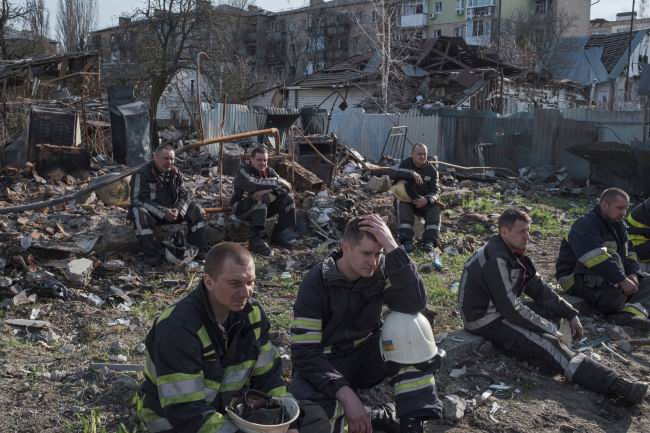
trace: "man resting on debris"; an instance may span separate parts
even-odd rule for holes
[[[399,241],[407,252],[411,252],[414,248],[414,228],[415,216],[423,217],[425,221],[420,247],[423,251],[430,252],[437,246],[441,222],[441,213],[436,196],[439,192],[438,181],[438,173],[433,164],[427,160],[427,146],[421,142],[412,146],[411,157],[405,159],[397,166],[393,167],[390,176],[395,182],[393,189],[396,196],[396,208],[398,225]]]
[[[269,339],[270,323],[261,307],[252,297],[256,277],[253,259],[249,251],[240,245],[232,243],[221,243],[210,250],[206,257],[204,278],[191,293],[163,312],[158,318],[146,338],[147,355],[142,388],[143,398],[139,405],[138,416],[151,432],[194,433],[198,432],[233,433],[238,430],[225,412],[233,399],[248,395],[247,391],[254,390],[277,398],[289,396],[281,376],[281,361]],[[304,432],[329,433],[329,422],[322,409],[314,403],[299,402],[304,415],[288,432]]]
[[[589,212],[575,221],[568,234],[562,242],[556,264],[556,276],[562,288],[569,294],[583,298],[592,306],[608,316],[608,320],[618,324],[634,326],[641,330],[650,331],[650,320],[648,320],[648,309],[650,305],[650,279],[642,277],[636,254],[629,243],[625,225],[623,220],[630,201],[626,192],[617,188],[609,188],[602,192],[598,204]]]
[[[290,247],[296,236],[295,229],[296,219],[294,199],[291,193],[291,185],[277,174],[268,164],[268,151],[264,148],[259,147],[252,150],[250,161],[242,163],[234,180],[234,193],[231,199],[231,206],[235,215],[239,218],[250,223],[249,246],[250,250],[264,256],[272,256],[272,250],[265,241],[266,235],[266,219],[278,213],[278,220],[271,238],[271,242],[282,247]]]
[[[187,242],[198,248],[197,258],[203,259],[207,250],[206,224],[202,208],[192,200],[190,193],[184,186],[181,171],[174,165],[175,153],[173,147],[168,145],[161,145],[154,152],[153,160],[138,171],[132,178],[130,183],[131,197],[131,204],[130,213],[133,218],[137,237],[141,245],[146,263],[152,265],[162,264],[163,259],[161,246],[155,239],[153,229],[157,224],[172,224],[186,221],[188,225]]]
[[[369,433],[373,431],[416,433],[423,431],[423,420],[441,417],[441,403],[437,396],[433,368],[423,365],[418,367],[384,363],[380,350],[379,341],[382,328],[381,307],[385,304],[394,311],[412,314],[418,313],[426,307],[426,295],[424,285],[407,253],[398,246],[386,224],[377,214],[354,218],[346,225],[340,251],[334,252],[320,264],[312,268],[301,284],[294,307],[291,350],[294,375],[289,389],[295,397],[316,402],[323,407],[333,423],[333,432],[343,431],[346,422],[349,433]],[[357,389],[373,387],[391,376],[397,408],[390,403],[371,410],[369,414],[356,393]]]
[[[465,329],[490,341],[504,350],[509,355],[520,358],[543,369],[562,374],[571,381],[593,391],[616,396],[633,403],[641,403],[647,391],[647,384],[627,381],[612,370],[584,355],[576,353],[560,341],[561,334],[553,320],[568,319],[573,339],[580,340],[584,332],[575,309],[543,282],[530,259],[525,253],[529,238],[530,217],[524,212],[516,209],[507,209],[498,219],[499,235],[494,236],[465,263],[458,296],[459,306]],[[528,306],[520,299],[525,294],[534,301]]]
[[[644,202],[635,206],[628,216],[627,221],[628,226],[627,231],[630,241],[640,263],[641,271],[647,272],[650,271],[650,199],[646,199]]]

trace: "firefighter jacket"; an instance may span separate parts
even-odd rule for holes
[[[575,221],[568,234],[562,241],[556,264],[556,277],[563,289],[567,290],[574,286],[575,280],[574,274],[587,274],[598,275],[611,284],[617,284],[624,280],[626,276],[640,272],[636,255],[629,244],[624,222],[608,222],[601,215],[597,204],[592,210]]]
[[[342,252],[334,252],[320,264],[311,269],[301,284],[294,307],[294,320],[291,331],[292,335],[291,351],[294,371],[298,373],[318,390],[333,400],[338,389],[349,385],[341,373],[334,368],[329,359],[349,353],[356,347],[381,330],[382,322],[381,317],[382,305],[387,305],[391,310],[414,314],[424,309],[426,305],[426,295],[424,285],[407,253],[400,247],[382,257],[379,268],[371,278],[361,278],[353,282],[346,280],[337,268],[336,261],[342,256]]]
[[[205,286],[201,282],[193,292],[162,313],[146,337],[147,354],[142,391],[144,395],[144,406],[139,412],[140,419],[147,424],[150,432],[163,431],[173,427],[175,432],[184,433],[208,432],[213,433],[230,433],[236,430],[224,414],[224,409],[234,396],[249,388],[258,390],[277,397],[288,395],[281,374],[281,366],[279,358],[269,339],[269,321],[258,303],[251,299],[241,312],[231,312],[226,323],[221,324],[216,321],[209,302]]]
[[[538,273],[529,257],[512,253],[500,236],[495,235],[465,263],[458,295],[458,302],[465,329],[471,332],[479,331],[496,322],[506,320],[513,324],[534,332],[556,334],[557,326],[539,315],[519,300],[523,294],[527,295],[537,304],[555,313],[559,316],[570,320],[577,315],[577,311],[565,301],[546,284]]]
[[[634,207],[627,219],[628,226],[627,231],[630,241],[635,249],[636,248],[647,243],[650,239],[650,199],[646,199],[644,202]],[[650,262],[650,257],[639,257],[640,262]]]
[[[184,218],[192,199],[190,192],[184,187],[183,182],[182,175],[178,168],[174,166],[169,172],[165,174],[158,172],[153,161],[151,161],[139,170],[132,178],[130,183],[131,197],[131,207],[140,207],[144,208],[159,219],[164,219],[166,208],[179,210],[180,218]]]
[[[267,167],[264,171],[259,171],[249,163],[247,162],[241,164],[234,180],[234,192],[230,202],[232,207],[248,195],[260,190],[271,189],[277,196],[286,195],[291,191],[291,185],[277,174],[271,167]]]
[[[414,200],[418,195],[427,198],[430,206],[435,204],[435,201],[440,191],[438,184],[438,172],[432,162],[428,161],[421,167],[417,167],[410,157],[405,159],[398,165],[392,167],[390,176],[395,182],[402,180],[406,180],[405,189],[409,196]],[[420,185],[417,185],[415,180],[414,173],[419,174],[424,182]]]

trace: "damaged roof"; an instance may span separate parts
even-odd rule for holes
[[[10,79],[21,77],[24,71],[30,68],[33,77],[48,76],[58,77],[61,69],[61,64],[65,59],[68,63],[68,69],[72,72],[85,72],[89,67],[87,61],[94,57],[99,57],[100,50],[83,52],[71,53],[63,55],[57,55],[18,60],[19,61],[0,62],[0,82]]]
[[[344,85],[346,82],[359,81],[370,77],[377,72],[380,59],[370,53],[366,53],[352,56],[342,61],[318,71],[308,76],[291,83],[288,87],[297,86],[304,88],[312,88],[335,87]]]
[[[623,71],[627,63],[628,46],[630,45],[630,37],[629,32],[604,35],[595,35],[588,37],[576,37],[562,38],[559,42],[550,68],[554,78],[571,80],[584,86],[590,86],[594,81],[598,83],[616,79]],[[646,31],[641,30],[632,33],[631,49],[634,50],[643,40],[646,36]]]

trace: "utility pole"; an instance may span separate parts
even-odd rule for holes
[[[628,48],[627,70],[625,78],[625,100],[630,102],[631,98],[629,86],[629,76],[631,72],[631,67],[630,63],[631,57],[631,51],[633,35],[633,28],[635,9],[635,0],[632,0],[632,9],[631,14],[629,35]]]
[[[497,25],[497,71],[499,75],[499,96],[498,100],[497,113],[502,114],[503,112],[503,79],[504,81],[503,73],[503,69],[501,66],[500,52],[500,48],[501,30],[502,0],[498,0]]]

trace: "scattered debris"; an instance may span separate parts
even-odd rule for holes
[[[466,404],[466,400],[456,395],[447,395],[442,399],[443,407],[443,415],[445,419],[454,420],[454,421],[462,419],[465,414]]]

